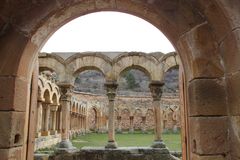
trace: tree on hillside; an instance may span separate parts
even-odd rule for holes
[[[134,89],[140,87],[138,83],[137,84],[134,76],[131,72],[127,71],[129,72],[125,72],[125,74],[123,75],[127,83],[128,90],[129,89]]]

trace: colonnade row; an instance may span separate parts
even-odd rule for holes
[[[86,132],[87,128],[87,116],[84,114],[73,112],[71,110],[70,115],[70,134],[73,135],[78,134],[82,134]]]
[[[44,74],[39,76],[39,90],[37,111],[36,126],[36,137],[43,136],[54,135],[61,132],[61,142],[59,146],[64,149],[72,147],[71,142],[69,140],[71,133],[76,133],[85,131],[88,127],[87,124],[86,109],[82,109],[78,107],[74,104],[72,104],[73,94],[72,90],[73,86],[69,84],[64,84],[64,83],[56,85],[55,83],[51,83],[52,79],[47,75]],[[115,140],[115,119],[117,118],[119,122],[122,119],[119,117],[115,117],[115,102],[116,92],[118,85],[116,81],[107,81],[105,84],[106,94],[108,98],[108,110],[107,119],[101,116],[97,120],[102,123],[99,127],[101,128],[107,125],[108,131],[108,142],[105,148],[116,148],[117,144]],[[152,81],[149,86],[152,94],[153,102],[152,102],[154,114],[155,129],[155,138],[154,147],[163,147],[165,146],[161,138],[162,131],[161,118],[160,100],[162,95],[162,88],[164,83],[157,81]],[[133,123],[133,117],[130,117],[130,122],[132,126]]]
[[[58,86],[52,76],[46,72],[42,72],[39,76],[38,85],[38,94],[37,111],[35,124],[35,133],[36,131],[35,137],[37,138],[41,137],[46,136],[61,134],[63,129],[69,126],[69,134],[81,133],[85,133],[87,128],[87,109],[79,104],[74,102],[77,101],[70,98],[70,109],[66,109],[66,104],[64,95],[60,92],[61,87]],[[65,114],[69,114],[70,120],[64,125],[68,125],[63,128],[63,122],[66,118]]]
[[[47,103],[44,101],[38,101],[37,112],[38,112],[37,117],[36,128],[37,126],[36,133],[36,138],[43,136],[56,135],[57,133],[61,133],[62,126],[61,123],[61,119],[62,115],[61,108],[60,106]]]
[[[154,115],[155,129],[154,127],[155,133],[155,138],[152,147],[157,148],[164,148],[165,146],[164,142],[163,144],[161,133],[162,134],[161,114],[160,102],[162,95],[162,88],[164,84],[163,82],[157,81],[152,81],[149,85],[153,100]],[[108,141],[107,145],[104,147],[109,148],[117,148],[117,143],[115,139],[115,114],[114,110],[115,106],[115,102],[116,92],[118,85],[115,81],[107,81],[105,84],[105,86],[107,93],[106,92],[108,99]],[[132,125],[133,123],[133,118],[130,118],[130,121]]]

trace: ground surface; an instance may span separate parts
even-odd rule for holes
[[[119,147],[128,146],[149,146],[152,144],[154,137],[154,135],[152,134],[145,134],[135,133],[133,134],[116,134],[116,139]],[[96,146],[94,147],[101,146],[105,146],[107,141],[107,134],[100,134],[92,133],[86,135],[77,137],[73,139],[72,140],[74,146],[78,148],[82,148],[84,146]],[[172,151],[180,151],[181,149],[181,139],[180,134],[163,134],[163,139],[168,148]]]

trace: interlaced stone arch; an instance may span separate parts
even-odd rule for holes
[[[54,94],[56,97],[56,102],[60,103],[57,101],[59,101],[60,95],[58,87],[55,83],[53,83],[42,75],[39,75],[38,82],[38,90],[39,96],[38,94],[38,99],[44,99],[44,94],[46,90],[47,90],[49,94],[49,98],[48,98],[50,102],[52,102],[53,96]]]
[[[65,60],[65,63],[67,67],[67,69],[70,73],[71,75],[75,76],[79,73],[86,70],[95,70],[99,71],[103,74],[104,78],[111,70],[111,63],[110,59],[106,56],[101,54],[102,53],[85,53],[83,54],[75,54],[72,56],[71,56]]]
[[[137,53],[133,52],[132,54],[131,52],[129,53],[122,54],[113,59],[113,69],[112,69],[117,80],[119,76],[119,75],[126,70],[131,69],[131,68],[138,69],[142,71],[147,75],[148,75],[150,79],[152,79],[156,78],[154,74],[157,66],[158,61],[155,58],[144,53]]]
[[[137,69],[143,72],[152,80],[163,80],[164,73],[172,67],[180,64],[180,60],[176,53],[174,52],[166,54],[160,54],[158,53],[150,54],[134,52],[125,52],[121,54],[113,59],[111,59],[105,55],[97,52],[95,53],[83,52],[85,53],[76,53],[69,57],[65,60],[58,56],[59,55],[54,54],[54,56],[48,56],[52,54],[43,54],[47,57],[41,56],[40,58],[41,68],[49,68],[49,70],[55,71],[56,66],[55,61],[60,61],[57,59],[61,59],[61,63],[66,69],[60,69],[68,72],[57,71],[61,77],[60,81],[67,81],[66,75],[71,77],[69,83],[74,83],[76,75],[84,71],[89,70],[94,70],[98,71],[102,73],[106,80],[110,79],[119,80],[121,74],[126,71],[132,69]]]

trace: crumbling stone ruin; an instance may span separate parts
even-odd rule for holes
[[[239,44],[240,0],[211,0],[207,1],[175,0],[92,0],[85,1],[75,0],[38,1],[34,0],[2,0],[0,4],[0,119],[0,151],[1,159],[5,160],[9,159],[32,160],[34,151],[36,129],[35,122],[37,117],[38,83],[39,74],[38,57],[39,52],[47,40],[58,28],[79,16],[99,11],[114,11],[125,12],[143,18],[154,25],[165,34],[172,43],[179,56],[178,60],[180,65],[180,83],[179,87],[182,143],[183,160],[238,160],[240,156],[239,150],[240,146],[240,126],[239,93],[240,86],[239,77],[239,53],[240,49]],[[151,76],[151,91],[156,113],[156,123],[161,123],[160,109],[155,107],[160,105],[162,81],[161,72],[152,74],[152,69],[158,71],[165,66],[159,66],[160,59],[149,56],[140,56],[134,60],[133,56],[119,57],[119,61],[104,60],[99,57],[90,62],[86,56],[74,61],[69,60],[70,70],[66,70],[57,59],[59,71],[67,73],[65,77],[59,77],[58,87],[61,92],[60,104],[63,106],[64,112],[69,112],[72,93],[71,88],[73,79],[70,75],[84,66],[101,68],[106,77],[106,89],[109,107],[109,113],[114,113],[114,101],[116,96],[115,92],[117,87],[116,76],[125,68],[130,67],[134,64],[146,69]],[[63,114],[61,141],[62,147],[72,147],[68,142],[69,136],[69,128],[67,121],[71,115]],[[107,118],[112,123],[107,127],[110,131],[108,137],[109,142],[107,147],[115,147],[114,138],[114,115]],[[157,143],[161,141],[161,127],[155,127]],[[161,142],[156,146],[164,146]]]

